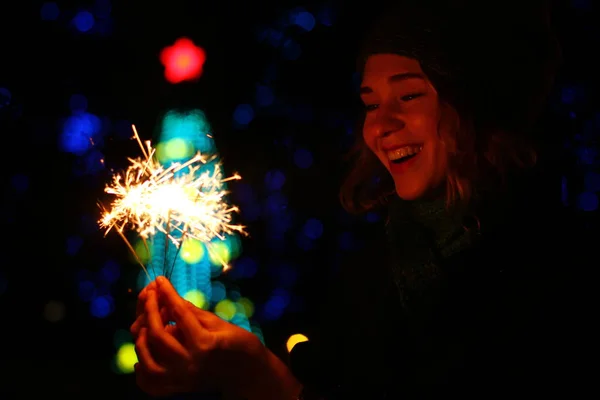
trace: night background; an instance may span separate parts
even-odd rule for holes
[[[344,253],[359,249],[369,227],[380,222],[378,214],[354,217],[343,211],[336,196],[345,167],[343,157],[353,140],[359,83],[355,61],[357,39],[379,2],[279,1],[276,7],[256,2],[211,2],[172,0],[167,2],[90,0],[47,2],[3,2],[0,11],[0,132],[2,136],[2,261],[0,267],[0,305],[2,344],[0,351],[0,399],[27,398],[35,394],[126,398],[145,397],[136,387],[130,359],[122,346],[131,342],[126,333],[134,320],[141,270],[118,235],[100,231],[98,201],[107,198],[103,191],[112,174],[127,166],[127,158],[140,156],[139,146],[131,139],[133,123],[143,140],[155,140],[163,116],[171,110],[182,113],[200,109],[206,116],[227,176],[238,172],[243,180],[230,183],[231,202],[240,206],[239,220],[251,235],[241,238],[239,252],[231,260],[232,269],[223,275],[213,268],[214,296],[253,305],[248,317],[253,329],[275,353],[285,359],[287,338],[297,333],[308,335]],[[562,202],[592,227],[598,222],[600,109],[595,51],[599,47],[598,5],[589,0],[574,0],[560,3],[555,21],[563,48],[564,65],[549,107],[557,128],[568,135]],[[160,53],[184,36],[207,54],[201,76],[197,80],[171,84],[166,78]]]

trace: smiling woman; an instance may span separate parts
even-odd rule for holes
[[[398,195],[405,200],[412,200],[436,194],[446,175],[447,165],[446,150],[440,137],[447,137],[452,126],[449,113],[442,113],[436,89],[424,74],[417,60],[393,54],[377,54],[369,57],[364,69],[361,96],[366,108],[366,115],[363,126],[363,140],[368,147],[379,159],[391,174]]]
[[[455,203],[466,205],[475,194],[475,187],[485,182],[500,180],[515,166],[529,166],[535,163],[537,157],[531,134],[553,84],[560,58],[560,49],[548,23],[549,13],[539,1],[529,7],[520,6],[519,18],[511,14],[512,6],[487,5],[483,8],[468,1],[459,0],[442,5],[406,1],[377,20],[363,42],[358,63],[362,76],[361,96],[366,112],[361,130],[350,156],[355,161],[341,190],[342,203],[350,212],[362,212],[387,202],[393,192],[408,201],[424,195],[436,197],[445,196],[448,205]],[[419,155],[399,164],[389,162],[409,150]],[[416,145],[396,153],[387,153],[405,145]]]
[[[314,317],[310,340],[299,343],[292,349],[287,366],[250,336],[179,299],[166,281],[139,296],[141,312],[132,330],[138,337],[138,383],[164,394],[197,387],[198,381],[249,399],[369,399],[424,398],[442,387],[447,397],[456,388],[462,393],[481,388],[495,394],[531,388],[540,394],[552,381],[573,388],[582,374],[575,357],[587,351],[583,346],[584,324],[591,314],[583,306],[592,303],[581,289],[565,295],[567,288],[576,286],[572,266],[584,265],[586,255],[579,252],[577,231],[557,198],[551,195],[557,183],[541,169],[529,168],[538,155],[527,134],[539,118],[553,80],[558,52],[547,22],[548,8],[540,7],[519,26],[509,0],[500,5],[477,1],[403,0],[397,9],[385,10],[365,42],[359,64],[362,80],[361,98],[365,106],[350,174],[340,194],[349,211],[365,211],[385,202],[386,224],[365,233],[365,246],[349,253],[334,280],[322,315]],[[176,327],[164,326],[159,310],[172,304]],[[503,31],[482,16],[495,16],[510,28]]]

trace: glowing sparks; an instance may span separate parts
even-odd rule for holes
[[[130,164],[125,172],[114,175],[111,183],[106,186],[105,192],[114,196],[110,211],[100,205],[103,211],[99,224],[107,233],[114,228],[126,242],[131,251],[132,248],[122,232],[128,228],[137,231],[143,240],[159,232],[163,232],[178,249],[184,240],[190,238],[198,240],[208,245],[214,239],[225,239],[225,235],[237,232],[245,234],[244,226],[232,224],[232,214],[239,211],[237,207],[229,205],[224,199],[228,192],[223,189],[223,183],[241,178],[238,174],[224,179],[220,163],[215,163],[213,170],[200,173],[200,168],[215,158],[207,158],[199,153],[184,163],[174,163],[166,168],[156,160],[155,151],[148,140],[143,146],[136,129],[133,125],[134,135],[143,153],[143,158],[129,159]]]

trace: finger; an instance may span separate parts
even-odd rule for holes
[[[187,340],[191,343],[197,341],[199,337],[205,334],[205,330],[203,329],[194,312],[191,311],[187,303],[176,291],[169,281],[163,277],[157,277],[158,290],[160,293],[162,303],[168,308],[175,322],[181,331],[186,340]]]
[[[160,313],[161,319],[165,325],[166,326],[170,325],[169,324],[172,320],[171,316],[167,308],[163,306],[163,307],[160,308]]]
[[[175,387],[175,386],[168,383],[168,379],[158,379],[147,371],[140,363],[135,363],[134,368],[136,379],[136,383],[141,390],[153,397],[166,397],[180,392]]]
[[[196,306],[192,303],[186,300],[185,301],[187,306],[194,314],[198,320],[201,326],[206,329],[211,330],[220,329],[218,328],[227,322],[218,316],[213,313]]]
[[[165,330],[165,325],[161,319],[156,292],[153,291],[148,294],[148,298],[146,302],[146,312],[148,323],[148,332],[153,344],[159,345],[162,349],[172,354],[179,359],[185,360],[189,359],[189,352],[183,347],[181,343],[177,340]]]
[[[156,377],[165,375],[167,371],[164,367],[160,366],[154,359],[150,352],[148,345],[147,336],[147,328],[143,327],[140,331],[139,335],[135,343],[135,351],[138,357],[138,360],[144,370],[151,375]]]
[[[138,298],[136,310],[136,316],[138,316],[144,312],[144,305],[147,298],[148,291],[151,290],[156,290],[157,286],[156,281],[152,281],[142,289],[143,290],[139,293]]]
[[[145,314],[140,314],[142,315],[138,316],[130,328],[130,332],[134,338],[137,338],[139,334],[141,328],[146,326],[147,325],[146,316]]]

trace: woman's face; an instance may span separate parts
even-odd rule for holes
[[[447,165],[446,151],[440,137],[448,124],[442,120],[442,114],[437,92],[423,72],[418,62],[414,59],[392,54],[377,54],[369,57],[364,70],[361,88],[361,97],[366,107],[366,114],[363,130],[363,136],[367,145],[377,156],[392,175],[398,196],[406,200],[415,200],[435,193],[445,180]]]

